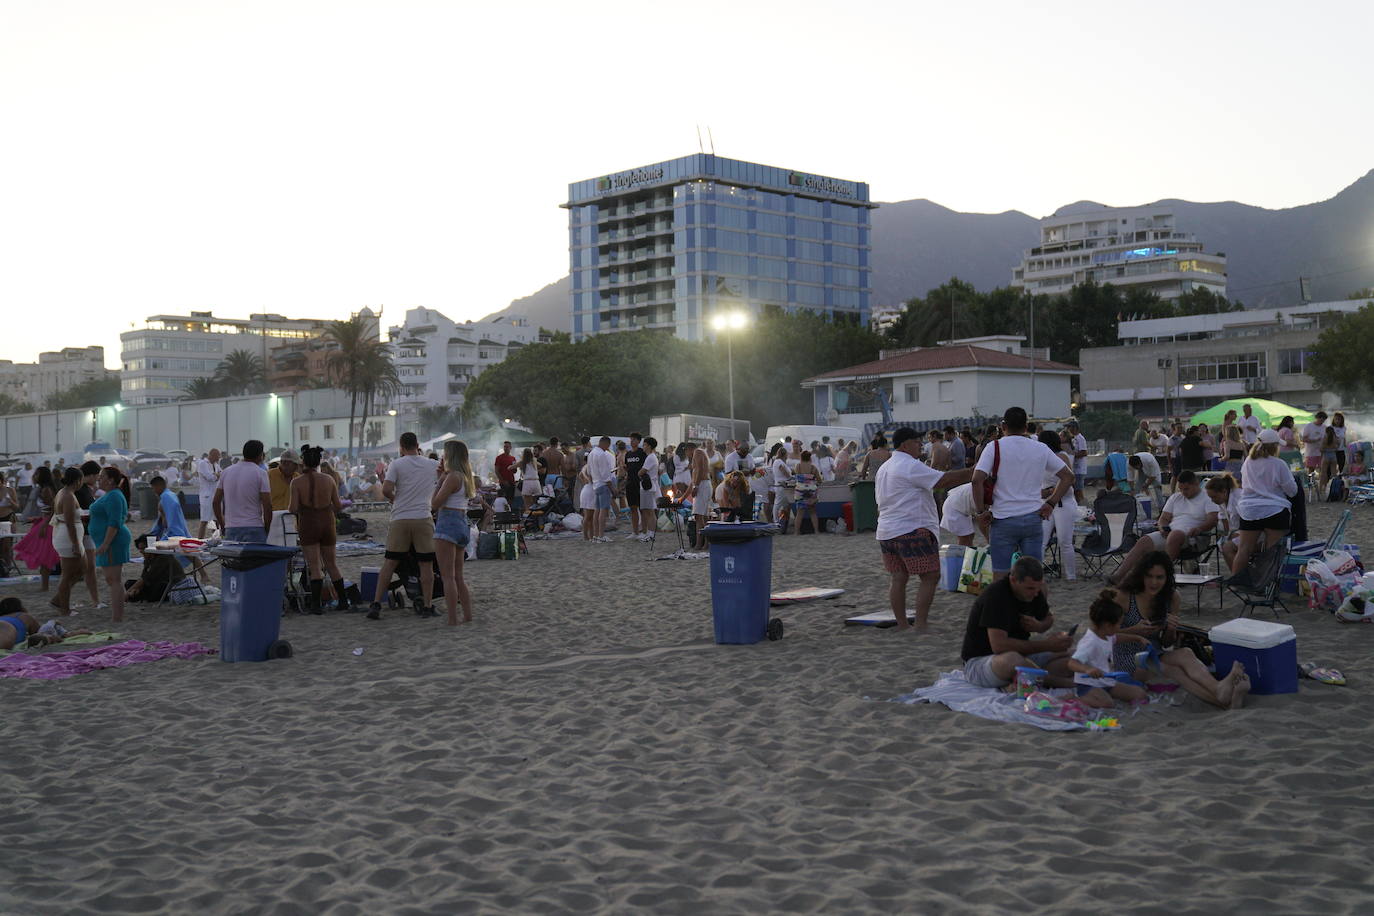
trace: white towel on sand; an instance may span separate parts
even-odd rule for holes
[[[912,704],[926,702],[941,703],[956,711],[965,712],[985,719],[1031,725],[1046,730],[1077,730],[1087,728],[1086,724],[1031,714],[1024,711],[1024,700],[995,688],[984,688],[971,685],[967,682],[962,669],[955,669],[940,676],[932,686],[918,689],[909,694],[893,698],[893,702]]]

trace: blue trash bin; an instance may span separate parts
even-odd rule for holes
[[[719,644],[754,644],[767,637],[777,639],[781,634],[781,621],[769,621],[772,539],[777,530],[775,525],[751,522],[707,524],[704,533],[710,552],[710,569],[715,641]]]
[[[288,562],[298,548],[269,544],[223,543],[212,550],[221,560],[220,659],[225,662],[258,661],[290,657],[291,646],[278,638]]]

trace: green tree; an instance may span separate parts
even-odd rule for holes
[[[419,408],[418,413],[419,437],[424,440],[448,432],[457,432],[461,427],[461,419],[458,411],[443,405],[439,406],[427,406]]]
[[[376,346],[370,348],[363,357],[361,382],[362,408],[361,420],[359,424],[358,449],[362,450],[365,431],[369,417],[376,408],[378,400],[385,401],[399,393],[403,387],[389,348],[379,342]]]
[[[218,379],[204,377],[199,377],[192,380],[185,389],[187,400],[201,400],[218,398],[224,396],[224,386]]]
[[[1367,287],[1347,294],[1347,300],[1374,300],[1374,287]]]
[[[1194,287],[1170,303],[1172,314],[1176,316],[1223,313],[1243,310],[1243,305],[1238,301],[1233,301],[1204,287]]]
[[[1371,386],[1370,353],[1374,351],[1374,302],[1356,312],[1347,314],[1321,332],[1315,344],[1309,371],[1317,387],[1338,392],[1344,399],[1352,401],[1369,397]]]
[[[1090,441],[1099,439],[1106,440],[1110,445],[1128,443],[1138,424],[1137,418],[1128,411],[1116,410],[1101,410],[1087,409],[1077,415],[1083,435]]]
[[[121,384],[117,375],[87,380],[63,391],[54,393],[45,398],[44,407],[49,410],[59,410],[99,406],[108,406],[117,403],[121,396]]]
[[[215,379],[220,383],[223,396],[235,396],[265,392],[267,384],[265,367],[261,358],[249,350],[237,349],[227,354],[216,370]]]
[[[34,412],[34,405],[27,402],[21,401],[6,393],[0,393],[0,415],[8,415],[28,413]]]
[[[324,338],[337,346],[327,357],[327,371],[332,380],[343,390],[349,394],[350,400],[349,429],[353,430],[359,398],[364,394],[369,356],[385,346],[378,340],[374,330],[374,321],[366,316],[356,315],[348,319],[330,322],[324,333]],[[359,441],[363,436],[361,424],[359,430]]]
[[[552,331],[541,326],[539,329],[539,337],[548,337],[550,343],[570,343],[572,339],[569,331]]]

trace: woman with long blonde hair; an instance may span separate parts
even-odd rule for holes
[[[431,501],[431,508],[437,511],[434,539],[438,571],[443,583],[448,626],[458,625],[457,607],[460,600],[463,608],[463,623],[472,621],[472,596],[463,578],[463,564],[471,533],[467,512],[468,501],[477,492],[466,443],[457,439],[451,439],[444,443],[444,454],[442,462],[443,477]]]

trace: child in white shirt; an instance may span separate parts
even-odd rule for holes
[[[1148,696],[1142,687],[1123,683],[1105,676],[1111,667],[1113,649],[1117,640],[1147,643],[1145,638],[1133,635],[1121,635],[1119,631],[1124,612],[1116,600],[1114,589],[1105,589],[1089,609],[1090,629],[1082,636],[1068,664],[1072,671],[1080,700],[1086,705],[1096,708],[1113,708],[1115,699],[1130,702],[1143,702]]]

